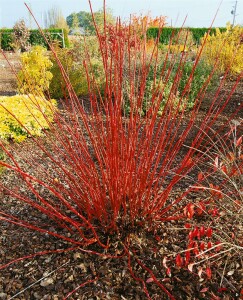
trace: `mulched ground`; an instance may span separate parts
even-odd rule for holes
[[[72,245],[54,238],[46,234],[42,234],[1,221],[0,226],[0,265],[7,263],[15,259],[44,251],[48,253],[18,261],[0,271],[0,299],[50,299],[57,300],[62,299],[71,292],[77,289],[68,299],[77,299],[94,300],[103,299],[140,300],[147,299],[141,279],[146,283],[151,299],[169,299],[155,283],[149,271],[141,266],[144,265],[151,269],[155,276],[176,299],[240,299],[243,285],[243,272],[242,249],[235,248],[211,265],[213,276],[209,279],[204,272],[200,278],[195,267],[192,273],[185,269],[180,269],[171,264],[171,276],[167,274],[163,262],[164,257],[171,253],[177,253],[186,247],[188,232],[183,221],[173,221],[161,224],[154,230],[138,226],[136,229],[127,228],[126,236],[130,244],[130,253],[124,252],[124,237],[115,235],[110,237],[110,248],[108,253],[96,244],[67,251]],[[233,235],[229,239],[235,244],[243,246],[243,229],[239,211],[235,211],[232,215],[228,214],[219,219],[213,226],[228,235]],[[0,190],[1,207],[18,216],[31,218],[37,222],[49,223],[44,216],[39,216],[27,206],[15,200],[4,191]],[[14,93],[16,84],[5,62],[5,66],[0,69],[0,95],[9,95]],[[218,126],[242,103],[243,91],[242,81],[237,89],[227,110],[227,114],[222,115],[219,121]],[[10,172],[4,172],[1,176],[1,181],[8,186],[18,189],[25,188],[20,179]],[[14,144],[14,148],[20,156],[37,150],[30,140],[18,146]],[[212,220],[198,216],[192,221],[199,227],[209,224]],[[8,55],[16,64],[19,59],[13,54]],[[229,80],[225,89],[231,88],[234,82]],[[234,119],[243,118],[243,114],[241,110]],[[200,112],[201,115],[208,105],[206,101]],[[104,232],[99,232],[104,239],[108,238]],[[0,68],[4,60],[0,59]],[[59,249],[64,252],[55,253]],[[134,279],[140,277],[140,281]],[[207,100],[210,101],[210,94]],[[170,258],[167,264],[170,265]]]

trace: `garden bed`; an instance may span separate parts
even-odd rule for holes
[[[0,260],[2,265],[20,257],[26,257],[23,261],[16,262],[0,271],[0,299],[62,299],[77,288],[77,290],[68,299],[104,299],[140,300],[147,299],[141,283],[132,278],[131,273],[147,282],[148,290],[153,300],[160,299],[167,299],[155,283],[149,272],[144,270],[139,263],[145,265],[153,271],[157,278],[173,295],[177,299],[240,299],[243,283],[242,271],[243,273],[242,251],[236,249],[226,254],[224,258],[212,265],[212,276],[210,280],[204,273],[200,279],[197,274],[175,267],[171,269],[172,276],[166,273],[163,263],[164,256],[173,252],[177,253],[185,249],[188,232],[182,221],[173,221],[160,224],[156,230],[147,231],[141,230],[138,225],[136,230],[129,228],[123,234],[129,236],[131,246],[134,252],[129,255],[124,255],[122,244],[123,239],[111,236],[109,253],[107,253],[96,244],[90,245],[81,249],[77,248],[67,251],[72,245],[50,236],[26,229],[4,222],[0,223]],[[37,222],[46,222],[45,216],[36,215],[36,210],[13,199],[6,191],[0,190],[0,196],[2,203],[2,207],[18,216],[27,217]],[[232,243],[242,244],[243,236],[242,222],[236,213],[218,218],[217,230],[227,231],[227,234],[232,234]],[[5,66],[0,68],[0,95],[7,95],[14,94],[16,90],[16,81],[5,62]],[[242,81],[238,86],[225,113],[217,121],[216,127],[221,125],[241,104],[243,100],[243,86]],[[0,179],[5,185],[20,189],[25,193],[29,192],[18,177],[9,171],[4,171]],[[35,145],[30,139],[20,145],[16,144],[11,145],[20,158],[27,157],[31,153],[38,155]],[[210,93],[204,102],[198,115],[198,121],[202,118],[210,102]],[[195,217],[194,224],[200,228],[210,221],[205,217]],[[52,167],[45,158],[43,153],[43,160],[39,162],[42,167],[52,172]],[[8,57],[14,64],[18,64],[18,55],[8,53]],[[47,145],[52,143],[54,137],[50,135],[41,138]],[[233,120],[237,121],[243,118],[243,112],[239,111]],[[225,88],[230,90],[235,81],[229,79]],[[28,256],[38,252],[43,252],[33,258]],[[32,172],[38,176],[38,170],[33,167]],[[183,190],[183,186],[179,186],[175,194]],[[107,239],[105,233],[100,232],[100,235]],[[61,114],[65,117],[66,113],[64,109]],[[221,90],[222,96],[226,90]],[[112,258],[116,255],[120,258]]]

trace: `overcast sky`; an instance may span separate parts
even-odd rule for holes
[[[221,1],[219,0],[106,0],[107,6],[112,9],[114,15],[120,16],[124,19],[128,18],[130,14],[145,14],[149,12],[153,16],[166,15],[168,24],[180,27],[187,15],[186,26],[197,27],[209,27],[217,10]],[[46,11],[53,7],[59,7],[62,11],[64,18],[73,12],[78,12],[82,10],[89,11],[88,0],[26,0],[41,25],[43,25],[43,16]],[[34,27],[34,23],[30,21],[26,7],[24,5],[24,0],[0,0],[0,27],[6,27],[11,28],[17,20],[24,19],[28,26],[30,23],[33,28]],[[235,0],[222,0],[216,20],[214,24],[215,27],[221,26],[225,26],[228,21],[232,22],[233,18],[232,11],[236,2]],[[243,0],[237,0],[237,8],[236,23],[243,25]],[[93,10],[95,11],[103,7],[103,0],[92,0]]]

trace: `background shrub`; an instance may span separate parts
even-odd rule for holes
[[[58,43],[60,48],[65,47],[69,47],[68,31],[66,29],[50,28],[51,29],[47,29],[43,30],[45,34],[45,36],[50,43]],[[45,39],[39,30],[35,29],[37,30],[31,30],[30,32],[30,36],[29,40],[31,45],[40,45],[48,49],[49,47]]]
[[[30,47],[29,40],[30,34],[29,30],[25,24],[25,20],[21,20],[15,24],[13,28],[13,42],[12,46],[14,50],[21,50],[22,52],[27,51]]]
[[[69,45],[68,32],[65,30],[59,29],[55,29],[51,28],[53,29],[47,29],[43,30],[48,41],[58,41],[60,47],[69,47]],[[13,29],[0,29],[1,43],[1,47],[2,49],[7,51],[12,50],[14,49],[13,45],[14,41],[13,36]],[[29,30],[30,34],[29,36],[28,43],[31,45],[40,45],[48,49],[48,46],[44,38],[40,32],[39,30]],[[64,36],[65,45],[63,45],[62,33]]]
[[[160,43],[165,44],[169,44],[170,40],[172,37],[172,35],[175,36],[181,31],[181,28],[165,27],[164,26],[160,34]],[[194,41],[194,43],[199,44],[201,40],[202,37],[208,32],[209,28],[185,28],[187,31],[187,29],[192,33]],[[147,30],[147,38],[152,38],[154,39],[158,37],[159,33],[159,28],[157,27],[152,27]],[[216,28],[211,28],[209,33],[213,35],[216,31]],[[218,29],[222,32],[226,31],[226,28],[223,27]]]
[[[84,61],[90,61],[91,64],[89,70],[93,75],[93,79],[96,81],[97,87],[101,88],[104,82],[104,70],[101,55],[99,49],[99,44],[97,38],[90,36],[85,39],[81,38],[74,41],[72,48],[68,49],[56,48],[57,55],[66,73],[67,74],[77,96],[87,95],[89,91],[88,88],[88,84],[86,74],[86,70],[84,65]],[[53,75],[50,85],[50,91],[51,97],[56,98],[62,98],[68,93],[66,84],[61,72],[57,61],[54,55],[52,55],[51,60],[53,64],[51,71]],[[87,47],[89,50],[89,56],[86,55]]]
[[[150,108],[152,104],[153,95],[157,92],[159,94],[161,93],[163,99],[160,103],[160,107],[158,113],[160,116],[167,102],[171,100],[172,106],[177,107],[180,101],[180,111],[186,102],[187,109],[192,109],[200,91],[212,73],[213,67],[205,63],[204,59],[200,59],[195,68],[194,62],[190,60],[187,60],[181,65],[179,61],[180,57],[175,55],[175,62],[172,68],[170,63],[168,61],[165,66],[163,60],[161,60],[160,65],[157,66],[155,75],[155,67],[152,63],[148,74],[146,80],[145,90],[143,98],[143,104],[141,114],[145,115]],[[123,94],[125,100],[124,109],[127,116],[130,112],[130,103],[129,96],[130,92],[129,85],[124,85]],[[209,84],[207,84],[207,90],[211,90],[217,87],[217,80],[220,76],[216,71],[212,76]],[[180,78],[176,84],[178,73],[180,73]],[[190,80],[190,85],[189,90],[187,86]],[[188,92],[186,92],[184,96],[184,93],[187,88]],[[169,80],[167,77],[170,72]]]
[[[52,78],[52,73],[49,71],[52,66],[52,62],[50,60],[47,55],[46,49],[40,46],[33,46],[30,52],[23,53],[21,56],[22,68],[18,75],[18,89],[20,93],[25,94],[30,93],[36,95],[41,95],[46,92],[49,88],[49,84]]]
[[[25,140],[29,136],[40,136],[43,134],[43,130],[49,128],[49,124],[53,121],[56,102],[54,100],[48,101],[43,98],[30,95],[17,95],[12,97],[4,96],[0,97],[0,139],[7,140],[12,140],[18,142]]]
[[[193,38],[193,36],[192,32],[188,29],[182,29],[182,30],[178,32],[172,40],[173,45],[174,44],[183,46],[182,50],[184,48],[186,49],[184,50],[189,50],[193,45],[195,42]]]
[[[210,36],[204,37],[203,42],[206,38],[206,45],[203,51],[203,56],[206,61],[209,65],[213,65],[218,60],[218,68],[220,72],[225,72],[229,67],[231,74],[237,74],[243,71],[243,45],[242,41],[243,37],[243,27],[239,26],[232,27],[229,23],[225,32],[221,32],[218,28],[214,35]]]
[[[12,50],[13,50],[12,43],[13,45],[13,29],[0,29],[0,46],[1,46],[0,48],[7,51]]]

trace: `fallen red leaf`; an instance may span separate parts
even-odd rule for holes
[[[203,293],[208,291],[208,288],[202,288],[204,289],[200,290],[200,293]]]
[[[182,265],[182,258],[180,254],[179,253],[176,257],[176,265],[179,267],[183,266]]]
[[[210,268],[208,266],[206,269],[206,274],[209,280],[212,276],[212,272]]]

